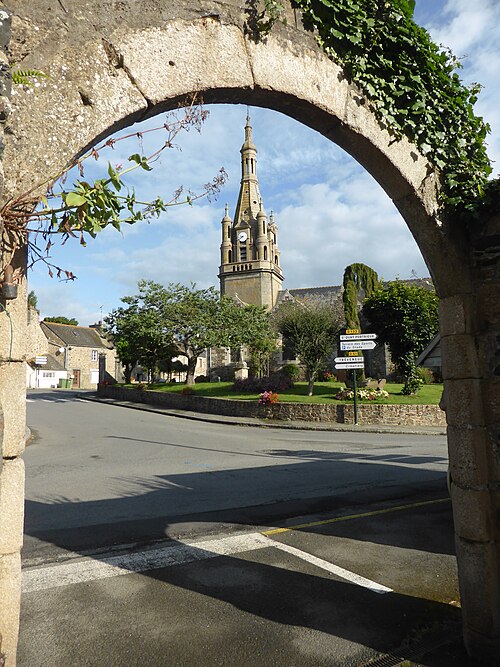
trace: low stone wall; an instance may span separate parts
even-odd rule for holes
[[[342,423],[354,423],[354,404],[316,404],[282,403],[266,406],[259,405],[256,401],[245,401],[177,394],[111,386],[99,388],[99,396],[181,410],[238,417],[256,417],[289,421],[312,421]],[[437,405],[398,405],[376,404],[358,404],[358,423],[365,424],[446,426],[445,415]]]

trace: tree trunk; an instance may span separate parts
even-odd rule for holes
[[[128,363],[124,365],[124,377],[126,385],[131,383],[131,373],[133,369],[133,365]]]
[[[190,385],[194,384],[194,375],[196,367],[197,357],[188,357],[187,370],[186,381],[186,385]]]
[[[313,395],[314,381],[314,375],[308,378],[308,396],[312,396]]]

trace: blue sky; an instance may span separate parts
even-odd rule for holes
[[[201,287],[218,284],[220,225],[226,201],[233,215],[240,179],[239,150],[243,141],[246,107],[239,105],[210,105],[210,115],[200,133],[193,131],[178,137],[179,148],[166,152],[150,174],[143,172],[133,182],[140,198],[151,198],[158,194],[166,197],[181,184],[194,189],[211,180],[221,166],[229,173],[229,181],[216,201],[169,209],[158,221],[127,227],[121,234],[112,229],[106,230],[85,248],[70,243],[53,253],[53,260],[79,276],[74,282],[66,283],[49,278],[41,263],[28,276],[29,288],[35,291],[42,316],[67,315],[87,326],[118,306],[122,296],[135,293],[138,279],[145,278],[165,284],[170,282],[195,283]],[[289,288],[334,285],[341,283],[344,267],[353,262],[363,262],[373,267],[385,279],[429,275],[426,266],[406,225],[387,196],[373,179],[349,155],[314,131],[277,112],[252,107],[251,117],[258,154],[258,175],[265,208],[275,212],[285,285]],[[415,19],[428,29],[436,42],[451,47],[462,63],[461,77],[467,83],[478,81],[484,86],[475,110],[490,123],[489,154],[494,161],[494,175],[500,171],[500,91],[497,83],[500,66],[498,0],[417,0]],[[108,157],[114,163],[125,163],[128,155],[137,151],[137,145],[123,142]],[[156,118],[149,125],[159,124]]]

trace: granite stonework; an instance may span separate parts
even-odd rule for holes
[[[98,396],[113,398],[117,400],[137,402],[166,408],[236,417],[257,417],[276,420],[341,423],[354,423],[354,405],[337,403],[329,404],[278,403],[270,405],[259,405],[255,399],[247,401],[205,397],[193,395],[183,395],[166,392],[160,392],[113,386],[106,386],[99,389]],[[360,404],[358,408],[358,423],[363,424],[445,426],[446,422],[443,412],[435,405],[406,405]]]
[[[244,103],[274,109],[299,120],[341,146],[373,175],[402,214],[424,257],[441,302],[440,314],[450,465],[455,472],[453,498],[465,640],[471,654],[497,666],[500,653],[500,545],[493,518],[500,491],[500,217],[493,217],[469,229],[460,221],[443,221],[438,218],[437,193],[439,178],[425,158],[406,139],[396,140],[378,123],[361,91],[351,84],[345,72],[322,52],[312,32],[304,29],[300,13],[285,1],[287,25],[276,23],[266,39],[255,39],[256,8],[252,2],[205,0],[149,0],[106,3],[106,12],[100,0],[52,2],[0,2],[0,75],[8,72],[7,43],[10,58],[24,69],[40,69],[50,75],[34,88],[17,87],[13,96],[7,135],[0,178],[4,198],[19,194],[58,171],[97,140],[121,128],[182,104],[195,92],[207,103]],[[8,305],[15,338],[10,335],[8,316],[0,311],[0,410],[6,415],[2,438],[3,456],[10,460],[20,454],[25,382],[19,369],[24,365],[23,332],[26,328],[26,288],[23,276],[17,301]],[[7,667],[14,667],[19,608],[20,574],[19,552],[0,556],[0,617],[1,651],[7,654]],[[8,76],[0,84],[0,135],[11,107]],[[3,237],[2,268],[12,258]],[[14,259],[15,268],[25,269],[22,249]],[[11,18],[5,7],[12,9],[12,39],[9,35]]]

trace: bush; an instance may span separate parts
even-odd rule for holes
[[[280,373],[293,381],[298,381],[301,375],[301,371],[299,367],[295,364],[287,364],[281,368]]]
[[[433,384],[435,380],[433,372],[428,368],[422,366],[417,368],[417,375],[424,385],[428,385]]]
[[[334,380],[334,376],[331,371],[327,370],[322,370],[318,372],[317,376],[317,380],[321,382],[328,382],[332,380]]]
[[[209,378],[205,375],[200,375],[196,377],[195,376],[194,382],[197,383],[202,383],[209,382]]]
[[[371,401],[390,398],[387,391],[382,389],[367,389],[359,389],[356,393],[358,400],[364,400]],[[340,391],[336,394],[334,398],[338,400],[354,400],[354,390],[346,389]]]
[[[278,373],[268,377],[258,378],[239,379],[235,381],[232,387],[232,391],[239,393],[261,393],[265,391],[275,392],[293,388],[295,383],[290,378]]]
[[[194,395],[194,389],[190,386],[185,386],[187,387],[183,387],[183,388],[180,393],[182,394],[180,395]]]

